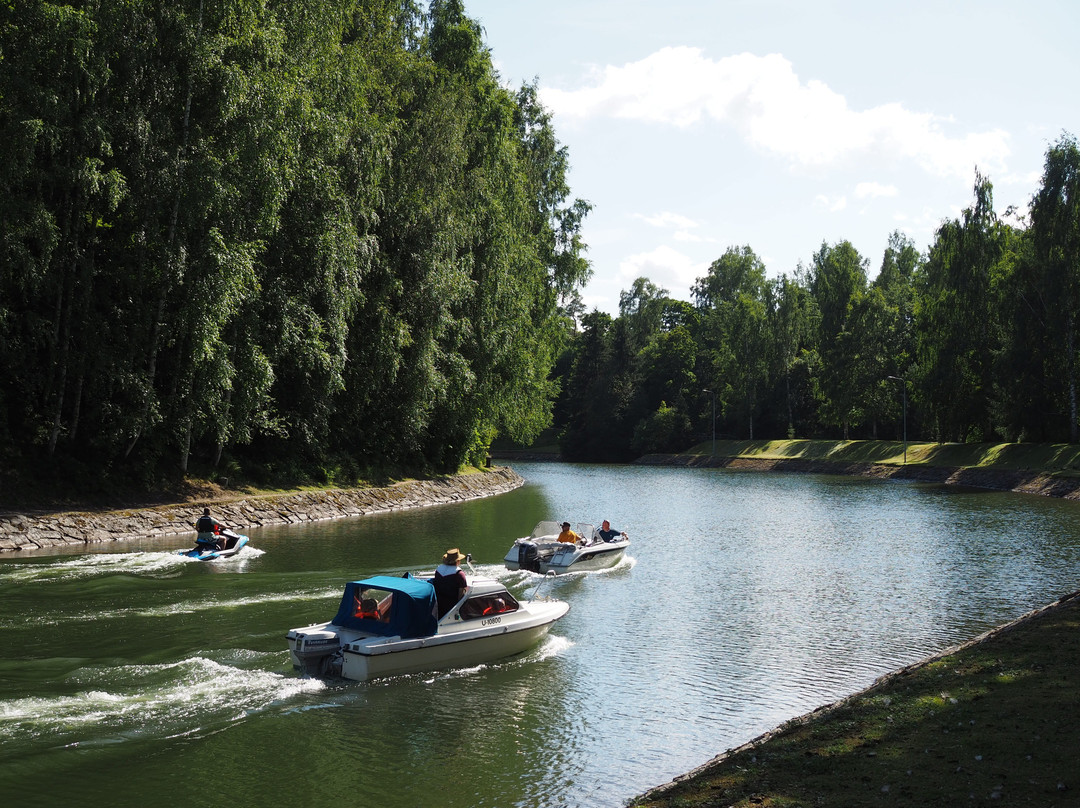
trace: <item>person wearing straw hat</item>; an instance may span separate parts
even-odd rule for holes
[[[433,581],[436,595],[439,620],[449,612],[464,595],[468,585],[466,576],[460,565],[463,555],[458,548],[452,548],[445,553],[442,559],[442,563],[436,568]]]

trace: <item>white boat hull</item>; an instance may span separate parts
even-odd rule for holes
[[[343,649],[341,677],[356,681],[437,670],[469,667],[522,653],[540,641],[549,631],[556,617],[545,622],[523,628],[507,626],[500,631],[468,637],[457,637],[443,635],[407,641],[397,641],[397,645],[414,644],[414,647],[397,649],[388,647],[379,648],[379,644],[353,643]]]

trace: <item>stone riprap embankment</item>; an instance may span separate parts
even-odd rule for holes
[[[655,454],[645,456],[634,462],[639,465],[714,467],[752,471],[774,471],[868,477],[920,481],[1017,492],[1077,500],[1080,496],[1080,478],[1055,476],[1041,471],[986,468],[959,468],[918,464],[896,465],[867,462],[839,462],[793,458],[763,458],[696,455]]]
[[[317,521],[465,501],[511,491],[524,483],[524,479],[509,468],[497,468],[478,473],[404,482],[381,488],[343,489],[292,493],[139,509],[96,512],[74,512],[32,516],[12,515],[0,516],[0,552],[83,545],[92,543],[195,533],[193,524],[207,506],[219,521],[239,531],[262,526]]]

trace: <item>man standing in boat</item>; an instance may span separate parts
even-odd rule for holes
[[[436,568],[433,581],[437,602],[439,620],[464,596],[468,583],[464,571],[460,569],[462,555],[457,547],[447,551],[443,556],[442,563]]]

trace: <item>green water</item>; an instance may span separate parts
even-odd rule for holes
[[[0,800],[11,805],[168,806],[614,806],[790,718],[865,686],[880,674],[965,639],[1077,588],[1080,565],[1080,511],[1075,503],[1016,495],[838,478],[625,467],[518,464],[529,485],[512,493],[470,503],[331,522],[250,531],[252,549],[226,562],[202,563],[175,556],[180,540],[103,545],[81,555],[0,556]],[[611,571],[570,575],[545,586],[573,608],[542,643],[522,656],[472,668],[361,684],[301,679],[290,666],[284,638],[287,629],[332,617],[344,581],[372,574],[431,569],[449,546],[473,553],[479,572],[498,577],[520,596],[532,592],[537,576],[504,570],[501,560],[512,541],[541,519],[599,522],[604,517],[631,534],[630,556]]]

